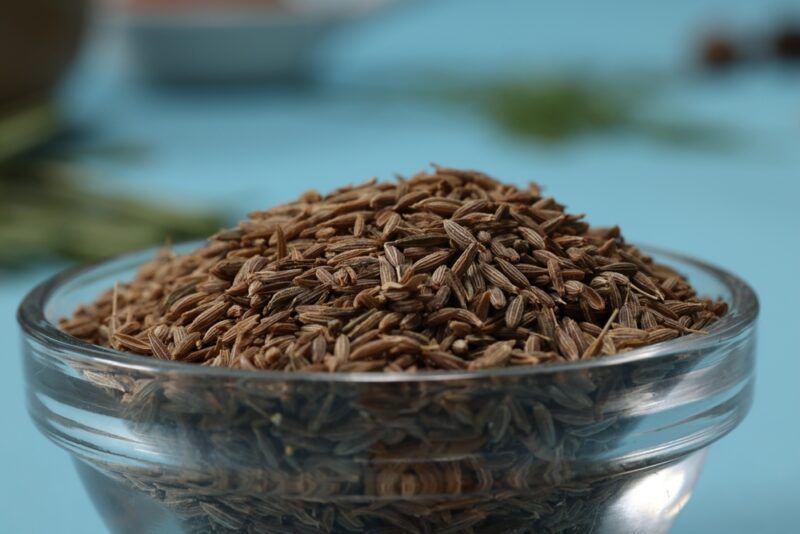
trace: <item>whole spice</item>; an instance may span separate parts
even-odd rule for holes
[[[75,362],[75,367],[92,387],[89,397],[125,423],[124,441],[141,440],[147,449],[180,453],[149,456],[141,463],[110,455],[91,460],[83,475],[106,494],[120,496],[115,523],[129,530],[144,514],[121,503],[153,501],[187,532],[564,533],[618,531],[606,524],[621,499],[666,465],[682,466],[629,453],[652,428],[642,422],[655,394],[692,381],[696,366],[723,362],[714,351],[682,352],[668,358],[638,358],[611,366],[588,366],[545,373],[502,373],[488,378],[477,374],[491,368],[583,360],[700,331],[725,311],[725,304],[697,298],[685,279],[625,243],[618,229],[593,229],[533,185],[522,190],[475,172],[438,168],[394,184],[369,183],[336,191],[325,197],[310,191],[295,202],[251,215],[236,228],[217,233],[205,246],[183,256],[167,251],[141,269],[134,282],[122,283],[63,323],[63,328],[80,339],[158,358],[252,370],[229,381],[224,373],[173,373],[97,360]],[[261,369],[338,372],[389,371],[402,375],[366,381],[287,379],[285,375],[256,372]],[[418,380],[407,372],[432,369],[458,372],[445,380]],[[659,425],[681,424],[686,416],[656,407]]]
[[[311,190],[295,202],[252,214],[236,228],[218,233],[206,245],[184,256],[166,251],[142,268],[134,281],[117,286],[61,323],[64,330],[86,341],[127,351],[212,366],[293,371],[409,371],[487,368],[573,360],[611,354],[701,331],[726,311],[725,303],[697,297],[688,282],[670,268],[656,263],[623,240],[618,228],[595,229],[532,184],[526,190],[498,182],[483,173],[437,167],[435,171],[390,183],[370,182],[340,189],[324,197]]]

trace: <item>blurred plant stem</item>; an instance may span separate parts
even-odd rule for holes
[[[432,76],[434,82],[416,93],[446,104],[475,108],[512,135],[540,143],[553,145],[568,142],[584,136],[622,134],[643,137],[659,143],[680,146],[702,148],[725,147],[733,140],[730,131],[720,126],[696,120],[670,109],[662,109],[658,104],[659,93],[671,83],[666,77],[655,75],[622,75],[600,78],[570,74],[544,74],[536,76],[520,77],[514,76],[500,77],[487,82],[458,80]]]
[[[161,243],[208,236],[226,223],[225,219],[218,213],[205,214],[192,211],[184,207],[175,207],[141,197],[133,197],[125,193],[103,192],[82,161],[90,154],[95,158],[133,161],[142,155],[141,147],[99,143],[78,133],[63,131],[34,147],[20,146],[0,162],[0,268],[20,267],[34,261],[52,258],[64,258],[72,260],[92,260]],[[13,128],[0,123],[0,138],[13,135]],[[13,126],[27,132],[32,125],[17,122]]]
[[[55,106],[50,102],[46,101],[41,103],[26,106],[3,113],[0,108],[0,163],[15,155],[30,149],[56,132],[58,127],[58,116]]]

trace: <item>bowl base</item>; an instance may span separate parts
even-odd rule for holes
[[[544,532],[614,534],[638,532],[666,534],[689,499],[705,460],[707,452],[705,448],[672,462],[587,483],[571,482],[544,492],[536,490],[517,495],[485,496],[483,500],[497,502],[493,514],[477,514],[474,500],[456,496],[422,501],[401,499],[369,503],[331,500],[327,502],[312,500],[271,498],[266,496],[189,495],[179,501],[166,496],[157,478],[107,474],[89,464],[76,460],[76,468],[92,500],[110,531],[121,534],[203,532],[359,532],[343,526],[336,516],[351,514],[363,524],[351,526],[366,531],[392,531],[403,525],[398,531],[431,532],[440,530],[438,513],[419,515],[420,510],[448,509],[455,528],[460,522],[473,533],[511,533]],[[236,511],[228,501],[234,501],[248,513]],[[271,513],[259,514],[258,509],[269,508]]]

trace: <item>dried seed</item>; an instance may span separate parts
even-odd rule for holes
[[[551,283],[553,287],[559,295],[563,295],[565,291],[564,283],[559,262],[553,259],[549,259],[547,263],[548,272],[550,277]]]
[[[194,349],[202,337],[200,333],[196,332],[191,332],[183,337],[178,343],[177,341],[172,351],[171,359],[180,359],[185,356]]]
[[[510,293],[514,294],[518,293],[517,287],[512,284],[506,276],[497,269],[491,265],[484,263],[480,265],[480,269],[489,284],[494,285]]]
[[[368,359],[381,354],[395,347],[395,341],[388,339],[380,339],[366,343],[356,349],[351,353],[350,360],[354,361]]]
[[[276,237],[277,259],[284,259],[287,255],[287,250],[286,239],[281,226],[279,225],[276,229],[275,235]]]
[[[512,264],[508,261],[499,257],[494,259],[501,271],[507,276],[509,280],[519,288],[524,289],[530,286],[530,283],[525,275],[521,272]]]
[[[605,340],[605,337],[610,329],[618,313],[618,310],[614,310],[611,314],[604,327],[600,333],[584,352],[581,358],[588,358],[593,357],[599,354]]]
[[[151,351],[153,355],[157,358],[166,360],[171,358],[171,355],[166,345],[158,338],[152,330],[148,334],[148,339]]]
[[[511,302],[506,310],[505,321],[507,327],[513,329],[517,327],[521,322],[524,311],[524,297],[517,295]]]
[[[417,273],[426,272],[432,270],[446,262],[453,253],[451,250],[441,250],[439,251],[433,252],[417,260],[411,267],[411,272]]]
[[[489,296],[491,305],[496,309],[502,309],[506,307],[507,301],[504,292],[500,288],[496,287],[492,287],[489,291]]]
[[[444,228],[447,234],[454,243],[461,249],[465,249],[476,241],[471,232],[459,224],[449,219],[443,221]]]
[[[647,344],[663,342],[707,327],[728,310],[724,303],[698,298],[687,280],[624,242],[618,228],[594,229],[535,187],[521,188],[501,184],[478,172],[439,168],[390,185],[371,181],[323,195],[310,191],[294,202],[253,214],[237,228],[217,234],[211,243],[187,254],[165,253],[143,267],[132,282],[119,284],[60,324],[64,330],[88,342],[198,365],[260,371],[424,373],[544,364],[618,353]],[[652,401],[647,398],[622,414],[618,400],[652,394],[652,385],[678,382],[686,367],[661,359],[644,359],[631,366],[553,372],[550,380],[497,376],[455,381],[379,380],[346,388],[316,380],[235,379],[236,396],[225,394],[225,383],[200,389],[166,374],[157,380],[81,364],[75,369],[122,407],[133,434],[163,428],[153,446],[191,452],[193,469],[153,469],[133,464],[97,465],[123,486],[149,498],[176,518],[178,530],[203,532],[236,531],[291,533],[332,532],[581,532],[595,529],[594,519],[630,485],[629,475],[651,465],[608,463],[610,477],[575,477],[573,458],[593,452],[608,453]],[[234,478],[211,467],[241,465]]]
[[[187,328],[191,332],[196,332],[204,330],[213,324],[225,314],[230,305],[228,302],[220,301],[211,306],[196,317]]]
[[[382,237],[387,238],[392,235],[399,225],[402,220],[401,216],[395,212],[391,212],[390,215],[383,226]]]
[[[538,231],[528,227],[519,227],[518,231],[524,240],[534,247],[535,250],[542,250],[546,248],[546,244],[543,236],[538,233]]]
[[[549,447],[553,447],[556,442],[555,428],[552,416],[545,406],[539,402],[535,402],[533,409],[533,412],[536,426],[544,441]]]
[[[391,283],[397,282],[395,269],[393,269],[388,260],[383,257],[379,257],[379,273],[382,286],[386,286]]]
[[[362,213],[358,213],[354,222],[353,231],[353,235],[356,237],[360,237],[363,235],[365,228],[365,218]]]
[[[470,243],[452,266],[452,271],[455,276],[462,276],[472,264],[478,252],[478,247],[477,243]]]
[[[396,247],[388,243],[384,245],[385,257],[393,267],[400,267],[404,263],[405,259],[403,253]]]
[[[151,352],[151,348],[150,344],[135,337],[121,332],[116,332],[113,336],[113,341],[121,348],[130,351],[142,354],[147,354]]]
[[[656,263],[623,240],[619,228],[593,229],[551,198],[541,198],[538,186],[522,189],[500,183],[478,172],[438,168],[388,185],[373,180],[324,195],[310,191],[294,202],[252,214],[235,229],[219,232],[208,245],[186,255],[166,253],[144,267],[134,282],[119,285],[62,323],[62,329],[86,340],[163,359],[176,358],[208,365],[262,369],[339,371],[366,370],[411,371],[485,366],[495,360],[500,365],[534,365],[541,362],[600,356],[702,330],[727,311],[725,304],[697,298],[691,286],[671,269]],[[427,347],[430,356],[422,358],[419,347]],[[416,345],[395,338],[400,333]]]
[[[570,335],[562,328],[556,326],[555,334],[555,338],[557,346],[560,352],[565,355],[568,360],[576,360],[580,358],[580,352],[578,347]]]
[[[484,353],[481,357],[470,362],[468,366],[469,370],[475,370],[502,366],[509,360],[513,346],[513,342],[498,342],[487,347]]]

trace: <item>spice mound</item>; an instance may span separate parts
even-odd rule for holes
[[[251,214],[234,229],[219,232],[203,247],[182,256],[166,250],[141,268],[133,281],[119,284],[60,324],[65,332],[90,343],[161,359],[254,370],[353,372],[378,371],[469,370],[572,361],[609,355],[699,332],[727,311],[726,303],[698,297],[689,282],[669,267],[657,263],[624,240],[618,228],[593,228],[533,184],[524,189],[499,182],[479,172],[436,167],[433,171],[391,183],[375,182],[341,188],[325,196],[311,190],[294,202]]]

